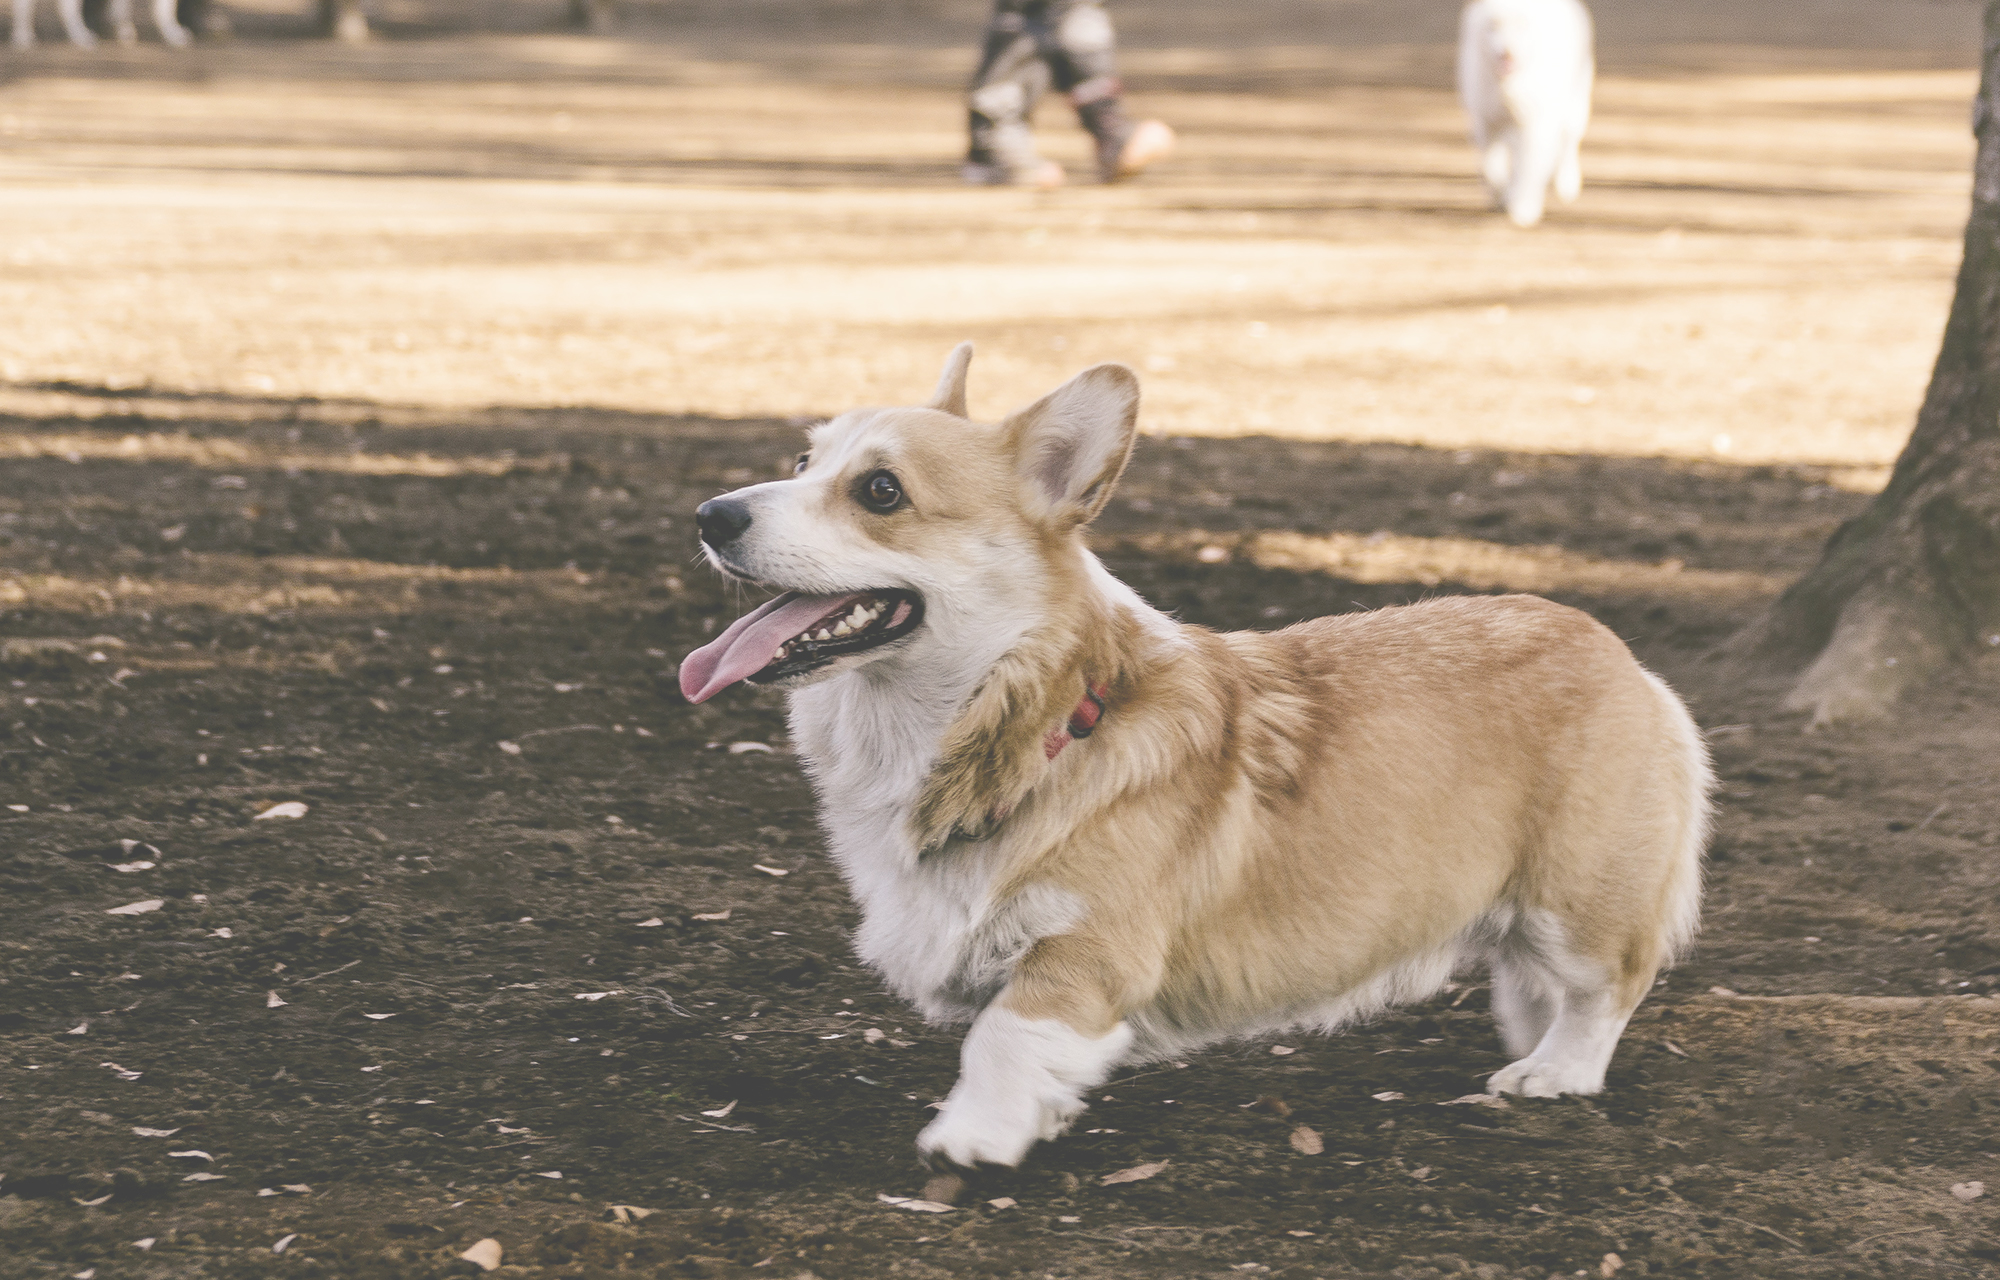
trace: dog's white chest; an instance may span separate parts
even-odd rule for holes
[[[1000,990],[1021,955],[1038,939],[1072,928],[1084,910],[1075,896],[1050,885],[1032,885],[1001,900],[993,892],[1006,852],[1001,844],[960,847],[920,859],[908,829],[910,814],[935,755],[935,728],[920,715],[881,715],[880,703],[863,710],[838,680],[792,695],[793,736],[814,780],[828,844],[863,915],[854,943],[859,956],[931,1019],[958,1021],[973,1016]]]

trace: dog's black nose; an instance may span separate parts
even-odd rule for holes
[[[698,506],[696,517],[701,539],[711,547],[719,550],[739,537],[752,524],[752,516],[747,504],[737,499],[724,497],[710,500]]]

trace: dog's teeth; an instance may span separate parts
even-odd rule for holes
[[[787,656],[789,652],[789,644],[779,646],[775,652],[772,661],[775,662],[784,660]]]
[[[814,639],[823,640],[831,639],[831,633],[829,629],[825,628],[821,628],[816,635]]]
[[[851,633],[852,628],[846,620],[843,620],[832,629],[832,635],[835,637],[845,636]]]

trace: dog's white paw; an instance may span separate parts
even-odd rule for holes
[[[916,1143],[920,1157],[928,1164],[948,1163],[968,1169],[983,1164],[1017,1166],[1036,1142],[1057,1138],[1084,1108],[1080,1103],[1066,1114],[1026,1096],[1008,1099],[966,1097],[955,1091],[940,1115],[921,1132]]]
[[[1489,1094],[1512,1094],[1528,1097],[1554,1097],[1566,1095],[1593,1095],[1603,1090],[1603,1072],[1588,1065],[1530,1056],[1514,1062],[1490,1076],[1486,1087]]]

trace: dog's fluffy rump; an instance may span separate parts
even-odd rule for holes
[[[1594,74],[1593,36],[1590,15],[1580,0],[1473,0],[1462,12],[1458,68],[1459,90],[1486,187],[1515,223],[1526,228],[1540,221],[1551,186],[1566,204],[1581,192],[1580,145],[1589,121]]]
[[[1116,1064],[1282,1027],[1333,1028],[1394,1002],[1424,997],[1469,961],[1491,964],[1503,1039],[1516,1059],[1489,1087],[1534,1095],[1596,1092],[1626,1019],[1696,926],[1710,772],[1699,734],[1679,700],[1588,615],[1533,597],[1461,597],[1315,620],[1274,633],[1218,633],[1173,622],[1115,580],[1085,548],[1081,528],[1106,500],[1134,438],[1136,380],[1106,365],[994,427],[935,409],[855,411],[820,429],[801,477],[730,494],[755,518],[709,554],[732,572],[784,588],[824,592],[896,588],[922,596],[925,621],[909,634],[801,678],[791,695],[792,733],[819,793],[829,845],[862,907],[859,953],[931,1018],[971,1021],[961,1080],[919,1145],[935,1161],[1009,1164],[1066,1126]],[[1094,686],[1107,708],[1093,735],[1049,756],[1043,742]],[[853,510],[856,480],[881,468],[894,471],[910,502],[889,515]],[[937,400],[963,406],[963,361]]]

